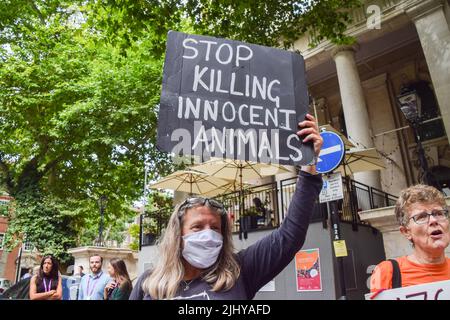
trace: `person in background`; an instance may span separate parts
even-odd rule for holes
[[[132,289],[132,284],[124,261],[117,258],[113,258],[108,264],[108,272],[112,280],[104,289],[104,300],[128,300]]]
[[[31,300],[62,300],[62,279],[59,273],[59,266],[57,261],[52,255],[48,255],[43,258],[41,262],[39,271],[37,275],[32,276],[30,283],[30,288],[29,295]]]
[[[78,276],[82,277],[86,274],[82,271],[84,271],[84,269],[82,265],[79,265],[77,268],[76,274],[75,272],[74,275],[78,275]]]
[[[81,279],[78,296],[78,300],[104,300],[104,291],[105,287],[108,283],[110,281],[110,277],[103,272],[102,269],[103,258],[98,255],[94,255],[90,257],[89,261],[91,273],[84,276]]]
[[[259,197],[255,197],[253,200],[254,205],[256,209],[258,212],[258,220],[262,221],[265,225],[267,219],[270,217],[267,217],[267,210],[264,206],[260,198]]]
[[[247,248],[237,253],[234,252],[230,222],[226,211],[221,203],[209,198],[189,198],[177,207],[171,216],[159,246],[159,258],[152,270],[144,273],[138,280],[129,299],[132,300],[141,298],[145,300],[160,299],[253,299],[258,290],[283,270],[292,260],[304,243],[314,205],[322,187],[322,178],[317,173],[314,165],[302,167],[295,192],[289,207],[288,214],[280,227]],[[297,135],[304,136],[303,143],[310,141],[313,145],[315,156],[319,155],[323,141],[318,132],[316,121],[311,115],[307,115],[307,119],[299,124],[300,130]]]
[[[449,217],[449,211],[442,193],[434,187],[420,184],[402,190],[395,206],[395,213],[399,223],[400,232],[410,241],[413,248],[412,254],[388,261],[381,262],[375,269],[371,277],[370,290],[374,293],[373,298],[381,291],[394,288],[403,287],[438,281],[450,280],[450,258],[445,256],[445,250],[450,242]]]
[[[33,272],[32,275],[38,275],[40,270],[40,266],[38,265],[32,268]]]
[[[71,279],[70,288],[69,287],[70,296],[70,300],[77,300],[79,295],[80,286],[81,280],[85,273],[83,272],[84,268],[82,265],[78,265],[80,266],[75,267],[73,275]]]
[[[24,274],[21,279],[23,279],[21,280],[25,279],[29,278],[33,276],[33,268],[29,268],[27,273]]]

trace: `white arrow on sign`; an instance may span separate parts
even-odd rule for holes
[[[323,156],[332,153],[341,151],[341,145],[334,145],[336,146],[329,147],[321,150],[321,151],[319,155],[318,162],[320,162],[322,161],[321,156]]]

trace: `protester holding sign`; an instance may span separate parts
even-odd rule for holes
[[[195,156],[203,161],[213,157],[218,157],[267,163],[302,165],[310,163],[313,158],[312,148],[305,146],[295,133],[298,121],[303,121],[309,107],[304,60],[302,56],[294,52],[245,43],[237,41],[170,31],[168,35],[158,122],[158,149],[180,156]]]
[[[445,257],[445,250],[450,243],[449,212],[443,194],[433,187],[424,185],[416,185],[402,191],[395,207],[395,213],[400,225],[400,231],[411,243],[413,247],[413,254],[380,263],[375,269],[371,279],[371,292],[376,293],[387,289],[410,286],[432,282],[450,280],[450,258]]]
[[[316,174],[315,165],[302,167],[295,192],[286,217],[281,227],[239,253],[234,253],[231,230],[227,214],[222,204],[212,199],[204,198],[189,198],[177,207],[170,218],[168,225],[159,245],[159,258],[155,268],[140,277],[131,295],[130,299],[192,299],[252,299],[257,291],[286,267],[303,245],[314,205],[322,186],[321,176]],[[296,134],[313,143],[315,156],[319,154],[323,141],[319,134],[315,119],[307,114],[307,119],[299,124],[300,130]]]

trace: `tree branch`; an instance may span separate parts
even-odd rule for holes
[[[60,156],[46,164],[44,168],[41,173],[43,175],[44,175],[49,171],[55,167],[64,157],[65,156],[61,155]]]
[[[38,183],[41,178],[43,177],[43,173],[38,171],[39,165],[39,161],[44,158],[49,148],[48,145],[48,140],[44,139],[42,148],[39,153],[35,156],[24,166],[22,171],[17,181],[17,185],[18,189],[22,188],[26,185]],[[16,190],[19,191],[21,190]]]
[[[42,24],[45,24],[45,20],[41,12],[36,5],[37,4],[33,1],[30,1],[30,3],[32,7],[36,12],[37,13],[40,20]]]

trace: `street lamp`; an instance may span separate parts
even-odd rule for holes
[[[107,202],[107,198],[105,195],[101,195],[98,201],[100,212],[100,220],[99,229],[98,246],[104,246],[102,237],[103,229],[103,222],[104,212]]]
[[[422,172],[422,179],[424,184],[435,186],[433,176],[429,170],[427,161],[424,149],[421,142],[421,137],[419,133],[419,128],[421,121],[421,99],[416,90],[410,88],[406,86],[401,88],[401,93],[397,96],[397,100],[400,110],[405,117],[409,125],[412,129],[414,134],[417,147],[418,158]]]

